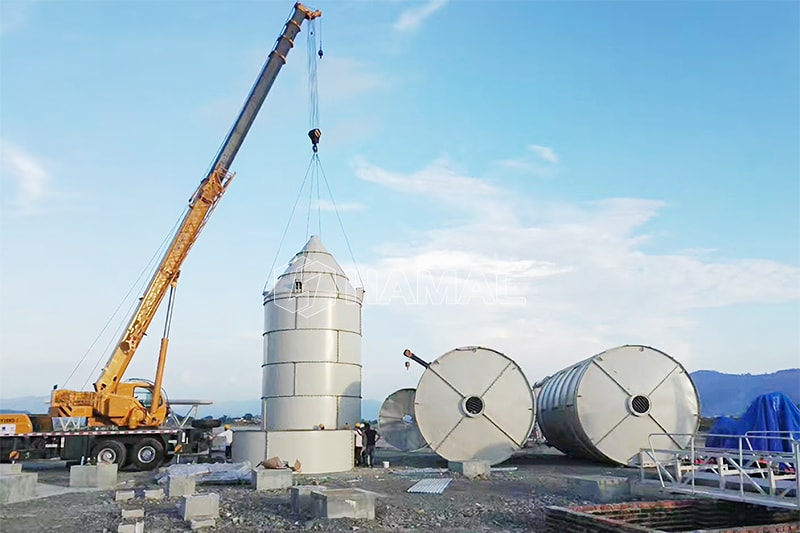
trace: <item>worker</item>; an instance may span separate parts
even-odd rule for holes
[[[356,423],[353,430],[355,446],[354,447],[354,466],[361,466],[362,463],[363,435],[361,431],[361,423]]]
[[[233,433],[229,424],[224,424],[224,431],[217,436],[225,439],[225,452],[226,460],[230,461],[232,457],[232,453],[231,453],[233,438]]]
[[[374,456],[375,446],[377,442],[381,438],[377,431],[370,427],[369,423],[364,423],[364,428],[363,432],[365,441],[365,448],[364,457],[366,466],[372,468],[374,465]]]

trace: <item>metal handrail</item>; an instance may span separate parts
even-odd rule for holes
[[[649,448],[640,449],[640,478],[643,482],[645,478],[646,457],[650,459],[655,465],[661,487],[668,488],[668,483],[675,489],[688,485],[691,489],[691,493],[697,494],[696,475],[702,461],[720,477],[717,498],[732,494],[727,488],[728,476],[725,472],[726,467],[731,467],[738,475],[738,500],[747,501],[748,497],[745,493],[745,486],[753,487],[762,499],[765,497],[780,502],[782,507],[789,501],[788,494],[794,489],[794,503],[789,506],[800,509],[800,475],[797,470],[800,465],[800,440],[794,438],[774,435],[760,435],[767,432],[755,431],[748,435],[704,434],[683,433],[677,434],[653,433],[648,436]],[[698,447],[696,441],[698,437],[706,438],[710,436],[737,439],[738,449]],[[749,437],[756,437],[760,439],[787,442],[791,452],[753,450]],[[666,437],[673,441],[677,438],[687,437],[688,449],[657,449],[653,441],[653,437]],[[665,455],[673,457],[667,463],[675,467],[675,477],[670,473],[663,459],[659,459]],[[793,477],[795,482],[787,488],[779,490],[779,481],[789,480]],[[759,476],[769,482],[769,494],[754,476]],[[779,474],[781,465],[791,466],[793,473]],[[684,467],[690,472],[687,480],[682,479]],[[772,432],[782,434],[790,434],[796,432]],[[684,465],[684,461],[690,462],[688,467]]]

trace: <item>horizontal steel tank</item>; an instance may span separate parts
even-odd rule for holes
[[[535,408],[530,384],[518,365],[510,358],[492,349],[480,347],[462,347],[446,353],[428,365],[419,382],[415,396],[415,415],[420,432],[432,450],[449,461],[461,461],[482,460],[494,464],[504,461],[525,445],[533,425]]]
[[[689,374],[679,362],[665,353],[647,346],[625,345],[605,351],[567,368],[543,380],[537,401],[537,422],[548,443],[570,456],[631,466],[638,464],[640,449],[649,447],[649,436],[654,433],[669,433],[672,437],[660,437],[653,443],[660,449],[678,449],[688,444],[689,438],[678,434],[692,434],[697,430],[700,416],[698,395]]]
[[[386,442],[401,451],[414,451],[425,447],[427,443],[420,432],[414,415],[415,389],[406,388],[396,391],[388,396],[381,406],[378,419],[379,433]]]

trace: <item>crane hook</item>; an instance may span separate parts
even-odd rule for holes
[[[321,136],[321,130],[317,128],[309,130],[308,135],[312,143],[312,148],[315,153],[318,151],[318,144],[320,140]]]

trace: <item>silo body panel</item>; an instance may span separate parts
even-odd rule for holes
[[[327,252],[318,237],[312,237],[264,297],[265,323],[262,403],[265,416],[265,429],[280,435],[281,446],[295,438],[294,446],[304,446],[304,439],[312,438],[320,442],[328,438],[315,435],[343,428],[345,423],[352,425],[360,420],[361,384],[361,304],[364,290],[354,289],[333,256]],[[329,458],[330,469],[321,471],[339,471],[341,457]],[[320,449],[318,453],[330,456],[330,450]],[[315,437],[307,436],[305,431],[314,431]],[[314,430],[322,424],[324,431]],[[341,438],[330,437],[338,442]]]
[[[530,385],[518,365],[508,357],[494,350],[478,347],[464,347],[446,353],[430,364],[423,374],[415,392],[414,413],[420,433],[433,451],[449,461],[485,460],[495,465],[507,459],[525,444],[533,426],[534,404]]]
[[[650,447],[649,436],[654,433],[670,433],[673,437],[659,437],[652,442],[656,448],[675,449],[687,445],[689,437],[682,435],[695,433],[699,423],[699,402],[696,390],[688,373],[676,360],[664,353],[649,347],[634,345],[611,349],[567,368],[544,380],[537,401],[537,421],[548,443],[565,453],[573,456],[627,465],[638,464],[640,449]]]

